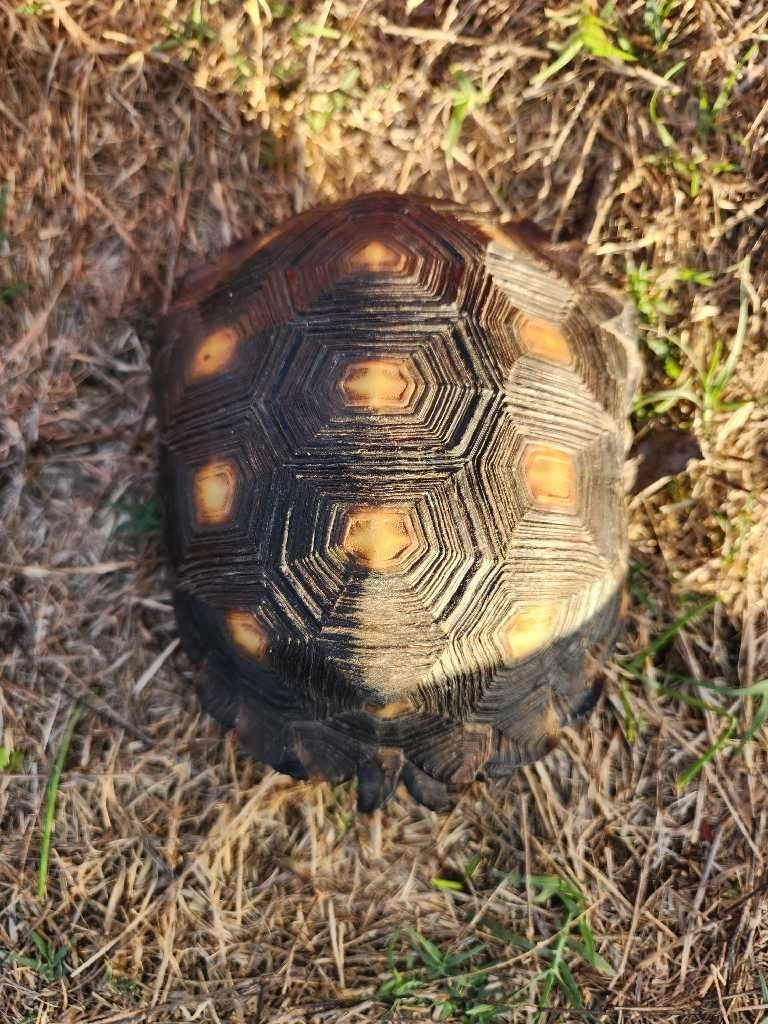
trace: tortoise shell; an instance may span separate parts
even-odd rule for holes
[[[616,633],[628,555],[622,480],[628,404],[640,373],[636,345],[624,305],[606,290],[581,283],[576,269],[528,223],[502,224],[442,201],[379,192],[301,215],[262,239],[241,244],[187,282],[160,327],[153,352],[154,385],[161,435],[160,481],[179,630],[185,650],[200,666],[203,708],[236,732],[254,757],[293,777],[341,780],[358,775],[358,807],[368,811],[384,802],[400,778],[416,798],[434,809],[446,806],[449,790],[475,779],[501,775],[549,750],[562,727],[593,704],[600,662]]]

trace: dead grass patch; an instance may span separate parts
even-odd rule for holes
[[[766,730],[740,743],[760,712],[768,666],[768,355],[766,351],[768,160],[768,7],[711,0],[629,0],[603,12],[579,3],[399,2],[248,3],[0,1],[0,233],[1,406],[0,727],[0,1015],[9,1020],[73,1022],[470,1020],[755,1021],[768,1013]],[[505,784],[474,788],[443,818],[398,799],[372,820],[357,818],[350,788],[296,785],[247,763],[197,710],[187,663],[171,647],[175,633],[152,508],[154,452],[145,345],[149,326],[186,268],[314,203],[379,187],[426,192],[533,217],[562,238],[584,240],[603,273],[635,291],[647,343],[646,397],[637,424],[690,424],[705,455],[688,473],[632,501],[633,600],[630,624],[598,714],[551,757]],[[83,711],[62,764],[45,898],[36,895],[46,788],[69,716],[77,702]],[[654,639],[709,597],[715,601],[653,649]]]

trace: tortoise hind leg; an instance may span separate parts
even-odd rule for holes
[[[357,805],[359,813],[369,813],[385,804],[392,795],[400,779],[403,766],[403,757],[401,752],[396,750],[379,750],[374,758],[361,762],[358,768],[358,798]]]
[[[453,807],[446,785],[430,776],[404,757],[399,750],[383,748],[374,757],[362,762],[358,768],[358,812],[369,813],[385,804],[392,795],[399,781],[403,781],[410,795],[432,811],[443,812]]]
[[[449,810],[453,805],[448,793],[447,787],[442,783],[428,775],[411,762],[407,760],[403,766],[401,776],[410,794],[418,801],[433,811],[442,812]]]

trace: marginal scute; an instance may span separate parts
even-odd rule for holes
[[[196,523],[201,526],[219,526],[229,521],[234,505],[237,491],[239,476],[233,462],[228,459],[214,459],[197,469],[194,476],[193,497]]]
[[[415,383],[405,360],[388,358],[358,360],[347,364],[338,386],[345,406],[355,408],[362,408],[381,413],[401,411],[407,407],[413,395]]]
[[[505,654],[514,662],[519,661],[543,649],[553,637],[557,620],[558,608],[554,602],[521,602],[501,626],[500,637]]]
[[[566,366],[572,364],[573,356],[568,342],[562,331],[555,325],[543,319],[531,316],[520,315],[517,319],[515,325],[517,335],[521,343],[528,354],[546,361]]]
[[[358,563],[368,568],[383,571],[396,570],[419,545],[410,511],[402,507],[382,506],[361,506],[346,511],[341,547]]]
[[[230,636],[235,645],[243,652],[259,661],[263,661],[268,653],[269,643],[269,635],[265,627],[253,613],[245,610],[233,609],[226,614],[227,627]]]
[[[196,349],[189,371],[192,381],[197,381],[220,373],[227,369],[233,362],[239,338],[239,333],[234,327],[228,326],[219,329],[204,337]]]
[[[547,445],[533,444],[527,447],[522,462],[522,470],[525,483],[534,504],[542,509],[572,512],[576,510],[577,505],[576,484],[576,470],[571,454]]]

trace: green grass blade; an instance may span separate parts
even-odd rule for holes
[[[424,936],[414,930],[411,933],[412,940],[415,946],[419,948],[427,966],[434,970],[439,971],[443,969],[444,963],[444,956],[437,946]]]
[[[716,382],[716,386],[722,389],[731,379],[739,362],[746,337],[749,318],[749,303],[744,282],[748,274],[748,259],[741,264],[741,290],[739,308],[739,315],[735,334],[729,354]]]
[[[652,94],[649,104],[649,116],[652,123],[663,146],[668,149],[672,150],[676,150],[676,144],[674,138],[661,120],[658,114],[658,103],[659,97],[663,91],[663,87],[659,86]],[[685,61],[679,61],[662,76],[669,81],[681,70],[685,67]]]
[[[712,760],[734,734],[736,727],[736,722],[733,720],[728,723],[714,743],[689,768],[678,777],[676,784],[678,789],[684,789],[688,784],[701,770],[708,762]]]
[[[721,112],[727,105],[731,97],[736,81],[742,73],[745,67],[756,51],[757,43],[751,45],[727,77],[716,98],[712,106],[712,112],[713,116]]]
[[[717,599],[713,598],[695,606],[676,620],[642,651],[626,661],[621,662],[622,668],[630,674],[634,674],[638,672],[646,658],[655,654],[666,646],[669,642],[675,638],[684,627],[711,609],[718,603]]]
[[[70,713],[63,731],[59,747],[47,787],[43,818],[37,888],[38,898],[43,899],[46,894],[50,851],[54,825],[56,798],[64,764],[76,726],[83,714],[82,708],[78,703]]]
[[[586,49],[595,57],[613,59],[626,62],[630,62],[636,59],[633,54],[616,46],[612,41],[607,33],[605,24],[601,18],[590,11],[586,11],[582,17],[580,24],[580,35]]]
[[[573,61],[577,55],[581,52],[584,47],[583,41],[578,33],[572,36],[566,43],[563,49],[555,60],[531,78],[529,84],[532,86],[542,84]]]

